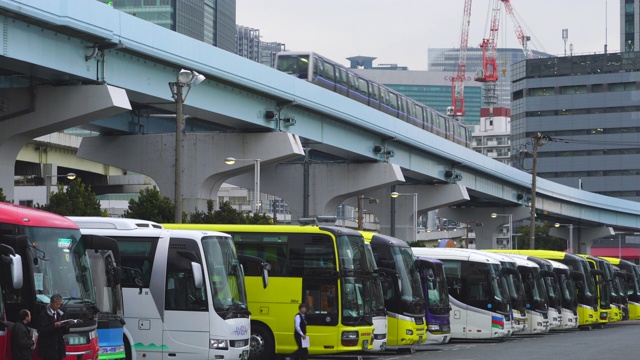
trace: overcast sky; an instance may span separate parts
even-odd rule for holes
[[[240,25],[259,29],[263,41],[285,43],[288,50],[313,51],[338,62],[347,64],[347,57],[358,55],[378,57],[374,64],[396,64],[408,67],[412,70],[427,70],[427,48],[459,47],[464,0],[237,0],[236,22]],[[620,0],[511,0],[512,5],[526,34],[533,38],[530,48],[558,55],[564,54],[565,44],[562,38],[562,28],[570,30],[566,48],[569,53],[569,44],[573,44],[574,54],[604,52],[604,44],[608,43],[608,52],[619,52]],[[477,47],[488,32],[488,11],[491,0],[473,0],[468,47]],[[498,47],[519,47],[511,19],[506,16],[503,6],[499,32]]]

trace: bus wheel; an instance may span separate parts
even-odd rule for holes
[[[263,325],[257,324],[252,324],[251,327],[250,350],[250,360],[267,360],[274,359],[275,353],[274,339],[269,329]]]

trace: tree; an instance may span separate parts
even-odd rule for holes
[[[197,210],[189,216],[189,223],[208,224],[270,224],[272,223],[271,219],[264,214],[244,214],[233,208],[229,202],[227,201],[221,203],[217,211],[213,211],[213,200],[207,200],[207,212]]]
[[[167,196],[161,196],[159,190],[155,187],[148,187],[140,191],[138,199],[130,199],[128,209],[124,213],[124,217],[129,218],[133,218],[157,222],[160,223],[169,223],[175,221],[175,204]]]
[[[106,210],[101,210],[100,203],[95,194],[91,191],[91,187],[83,183],[80,178],[75,178],[66,188],[61,184],[57,184],[57,193],[50,194],[49,204],[42,205],[37,207],[41,209],[65,216],[108,216]]]
[[[0,188],[0,202],[7,202],[7,199],[3,192],[3,188]]]
[[[552,223],[544,222],[542,226],[536,225],[535,228],[535,248],[538,249],[553,250],[564,251],[566,248],[566,240],[549,235],[549,231],[552,225]],[[530,227],[527,225],[517,229],[516,238],[517,249],[529,249]]]

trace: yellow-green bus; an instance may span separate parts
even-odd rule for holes
[[[610,262],[612,265],[617,266],[622,273],[626,274],[626,282],[628,306],[628,312],[629,320],[640,320],[640,271],[634,263],[627,260],[609,257],[600,257]]]
[[[365,242],[363,236],[355,230],[332,226],[191,224],[162,224],[168,229],[213,230],[231,234],[239,255],[256,256],[271,264],[268,287],[263,287],[260,269],[244,268],[246,281],[248,307],[251,313],[251,359],[268,360],[294,352],[298,348],[294,339],[294,318],[301,303],[307,304],[307,333],[310,340],[309,355],[324,355],[367,350],[373,350],[373,328],[371,302],[366,298],[371,296],[373,284],[373,271],[365,253]]]
[[[594,325],[601,323],[606,323],[606,312],[603,321],[601,320],[600,303],[593,273],[600,273],[596,270],[592,271],[588,261],[583,257],[559,251],[549,250],[504,250],[499,251],[503,253],[521,254],[556,261],[566,265],[571,271],[571,275],[576,283],[578,304],[578,319],[579,327],[583,329],[589,329]]]
[[[582,254],[575,254],[584,258],[588,261],[592,274],[597,285],[597,291],[599,302],[599,324],[603,325],[609,322],[614,322],[622,320],[621,310],[614,306],[612,306],[612,301],[611,301],[613,290],[612,282],[613,276],[609,268],[605,266],[606,260],[594,256]]]
[[[372,232],[361,231],[366,241],[371,245],[376,263],[381,272],[385,273],[389,280],[386,285],[384,300],[388,315],[387,320],[387,348],[395,350],[411,350],[426,341],[425,306],[425,298],[421,285],[421,280],[414,259],[412,248],[404,241],[393,237]]]

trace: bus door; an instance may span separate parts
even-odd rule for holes
[[[4,244],[0,244],[0,263],[10,267],[11,271],[5,272],[11,275],[11,281],[13,288],[18,289],[22,287],[23,276],[22,273],[22,263],[20,255],[15,254],[13,248]],[[6,322],[4,301],[2,293],[2,286],[0,286],[0,358],[4,359],[7,358],[10,352],[10,335],[11,323]],[[0,283],[4,282],[4,278]]]
[[[168,360],[177,359],[190,359],[195,360],[202,359],[202,355],[209,352],[210,327],[209,306],[202,265],[198,244],[194,239],[170,238],[166,265],[164,314],[163,319],[163,335],[162,358]]]

